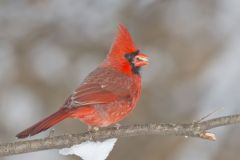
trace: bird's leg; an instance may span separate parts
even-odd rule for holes
[[[121,124],[119,123],[117,123],[114,125],[114,129],[115,128],[118,130],[121,126]]]
[[[88,126],[88,132],[90,136],[90,137],[91,142],[93,140],[92,131],[92,126]]]
[[[94,126],[93,129],[96,133],[99,129],[99,127]]]
[[[52,138],[54,135],[55,129],[52,128],[49,133],[48,138]]]
[[[92,130],[92,126],[89,126],[88,124],[88,131],[90,132]]]
[[[99,127],[93,126],[88,126],[88,130],[89,132],[94,131],[95,131],[95,132],[99,130]]]
[[[94,140],[95,141],[94,137],[92,133],[95,132],[97,132],[99,129],[99,127],[93,126],[88,126],[88,132],[90,136],[90,140]]]

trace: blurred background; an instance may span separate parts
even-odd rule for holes
[[[142,51],[150,56],[150,64],[142,70],[143,84],[142,97],[136,108],[121,124],[136,124],[160,122],[190,122],[198,119],[217,109],[222,108],[211,117],[215,117],[240,112],[240,29],[240,2],[236,0],[147,0],[118,1],[76,0],[0,0],[0,143],[16,141],[15,134],[58,109],[64,102],[66,97],[80,84],[84,77],[104,59],[112,43],[118,23],[123,23],[128,27],[137,45]],[[240,144],[240,129],[238,125],[219,128],[212,130],[217,135],[218,141],[211,142],[200,139],[177,137],[143,136],[119,139],[108,159],[121,160],[145,159],[156,160],[216,160],[235,159],[240,156],[239,148]],[[59,155],[57,149],[2,158],[6,160],[34,160],[51,159],[76,160],[80,158],[72,156],[66,157]],[[55,134],[86,132],[87,127],[77,120],[66,120],[55,127]],[[48,136],[48,131],[32,138],[38,138]]]

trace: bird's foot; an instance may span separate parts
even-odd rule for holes
[[[115,128],[118,130],[121,126],[121,124],[119,123],[117,123],[114,125],[114,129]]]
[[[99,131],[99,127],[94,126],[93,129],[95,132]]]
[[[97,132],[99,129],[99,127],[93,126],[88,126],[88,131],[91,132],[92,131]]]
[[[56,129],[51,129],[47,138],[52,138],[54,136],[55,130]]]
[[[97,132],[99,129],[99,127],[93,126],[88,126],[88,132],[90,136],[90,140],[93,141],[91,140],[95,141],[95,139],[92,133]]]

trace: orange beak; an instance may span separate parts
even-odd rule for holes
[[[140,53],[141,54],[136,55],[134,59],[134,63],[136,67],[137,66],[140,67],[148,64],[149,63],[148,58],[148,56],[144,54]]]

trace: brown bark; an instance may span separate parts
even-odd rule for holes
[[[115,127],[102,129],[96,132],[88,132],[77,134],[71,134],[56,136],[51,136],[43,139],[29,140],[14,142],[12,143],[0,144],[0,156],[7,156],[17,154],[32,152],[43,150],[54,149],[58,149],[71,146],[89,140],[101,140],[114,137],[124,137],[137,136],[150,135],[173,136],[198,137],[203,139],[212,140],[216,140],[215,134],[214,134],[206,130],[218,127],[234,124],[240,123],[240,113],[235,115],[231,115],[203,121],[199,122],[196,122],[180,124],[169,123],[153,124],[138,125],[122,126],[118,128]]]

